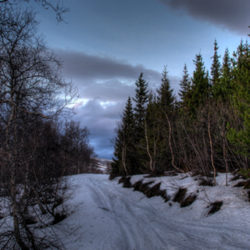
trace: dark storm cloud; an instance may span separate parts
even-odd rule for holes
[[[242,34],[246,35],[248,31],[248,27],[250,24],[250,0],[159,0],[167,5],[173,8],[187,11],[190,15],[221,25]],[[193,27],[188,27],[191,29]]]
[[[159,87],[161,80],[161,74],[157,71],[148,69],[141,65],[134,66],[124,62],[105,57],[101,57],[85,54],[87,53],[61,50],[55,50],[56,54],[61,61],[63,66],[63,75],[67,78],[72,80],[74,84],[78,87],[80,96],[86,98],[100,98],[104,100],[118,101],[125,98],[125,99],[129,96],[133,96],[134,94],[135,83],[140,73],[143,72],[144,78],[149,84],[149,88],[152,89]],[[177,90],[179,83],[179,78],[177,77],[169,76],[172,88]]]
[[[104,80],[106,79],[117,78],[136,79],[141,72],[144,72],[150,82],[151,79],[159,78],[159,74],[157,71],[146,69],[141,65],[134,66],[122,61],[121,61],[106,57],[91,55],[81,52],[70,51],[60,50],[56,50],[55,53],[63,63],[64,73],[66,76],[71,77],[82,79],[99,79]]]

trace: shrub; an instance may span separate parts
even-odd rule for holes
[[[214,186],[214,183],[212,179],[208,178],[204,179],[206,178],[201,178],[199,184],[201,186]]]
[[[223,201],[217,201],[210,204],[210,209],[208,213],[208,215],[214,214],[215,213],[220,210],[223,204]]]
[[[250,167],[249,169],[245,169],[241,168],[239,172],[239,173],[242,177],[246,179],[250,178]]]
[[[190,195],[180,203],[180,205],[181,207],[185,207],[190,205],[196,200],[197,196],[194,194],[192,194]]]
[[[184,199],[186,194],[187,190],[186,188],[179,188],[173,199],[174,202],[179,202],[179,203],[183,202]]]

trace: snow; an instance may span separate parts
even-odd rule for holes
[[[109,166],[110,166],[112,161],[108,159],[100,158],[96,158],[98,166],[98,169],[101,173],[106,174],[108,171]]]
[[[239,181],[230,182],[230,186],[225,186],[225,174],[218,174],[216,187],[199,186],[196,178],[186,174],[170,177],[144,178],[140,176],[134,176],[130,179],[132,183],[142,179],[145,183],[154,180],[155,184],[161,181],[161,189],[166,189],[169,196],[173,197],[179,187],[188,188],[187,194],[193,193],[197,194],[197,200],[188,207],[180,208],[179,204],[172,201],[165,203],[161,197],[154,197],[149,199],[142,193],[128,189],[117,183],[117,179],[110,181],[107,175],[82,174],[68,177],[71,195],[66,202],[72,213],[58,224],[53,226],[53,230],[57,233],[65,249],[76,250],[82,249],[87,250],[156,250],[167,249],[171,250],[184,249],[250,249],[250,212],[245,189],[231,187]],[[223,203],[221,210],[212,215],[207,216],[209,203],[222,199]]]

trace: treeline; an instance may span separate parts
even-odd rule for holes
[[[250,114],[250,57],[248,44],[241,42],[231,58],[227,49],[221,62],[218,52],[218,46],[215,40],[210,74],[205,68],[202,55],[198,54],[194,59],[195,69],[190,78],[185,64],[183,74],[180,84],[179,99],[175,97],[171,88],[166,69],[163,72],[160,88],[154,92],[150,91],[142,73],[136,82],[136,93],[132,100],[129,96],[117,133],[111,176],[139,174],[144,173],[161,174],[165,171],[172,171],[184,172],[191,171],[205,175],[216,175],[216,171],[224,171],[228,172],[237,169],[241,169],[242,173],[249,176]]]
[[[45,228],[63,219],[67,215],[63,206],[65,189],[67,185],[62,176],[89,171],[89,166],[95,166],[92,160],[93,151],[88,142],[88,129],[80,128],[78,123],[72,122],[63,123],[61,114],[73,95],[71,86],[63,81],[60,76],[59,63],[39,39],[35,32],[36,22],[32,13],[17,11],[12,5],[1,5],[0,16],[0,249],[41,249],[56,245],[54,233],[45,230],[38,232],[38,228]]]

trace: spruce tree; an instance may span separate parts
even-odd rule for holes
[[[139,173],[144,171],[146,166],[145,163],[146,154],[145,147],[146,149],[145,132],[145,122],[146,110],[148,102],[149,95],[148,92],[148,85],[144,79],[143,78],[143,73],[141,73],[137,81],[136,82],[136,90],[135,98],[133,99],[135,103],[134,113],[135,121],[135,129],[134,134],[135,142],[136,146],[135,153],[137,159],[136,163],[139,169],[141,170],[137,173]]]
[[[160,105],[161,109],[165,112],[172,109],[173,108],[175,99],[173,95],[173,91],[170,87],[170,83],[167,74],[168,73],[165,66],[162,75],[161,84],[160,89],[157,91],[158,95],[158,102]]]
[[[220,74],[220,65],[218,51],[218,47],[216,39],[214,42],[214,54],[212,58],[211,75],[212,76],[211,80],[212,86],[216,86],[219,82]]]
[[[159,156],[160,132],[161,134],[161,123],[159,122],[159,118],[160,112],[156,97],[153,93],[150,93],[149,98],[149,102],[147,106],[146,112],[145,127],[145,131],[146,147],[145,149],[147,153],[147,168],[148,168],[150,172],[154,173],[159,172],[159,168],[157,163]]]
[[[116,176],[117,175],[125,175],[132,174],[136,172],[136,166],[134,166],[134,160],[133,158],[135,149],[134,136],[134,131],[135,127],[133,109],[132,104],[130,96],[128,99],[123,113],[122,120],[117,132],[117,136],[115,142],[115,149],[113,162],[112,167],[112,175]]]
[[[173,157],[171,156],[172,152],[172,124],[175,98],[173,94],[173,90],[171,89],[169,80],[167,75],[167,71],[165,67],[164,70],[162,74],[161,85],[158,91],[157,90],[158,96],[158,106],[160,111],[159,114],[159,118],[158,118],[160,125],[160,136],[159,147],[158,152],[159,150],[158,169],[162,170],[166,168],[166,166],[169,166],[171,161]]]
[[[222,67],[221,69],[221,73],[222,77],[227,78],[231,77],[230,76],[231,70],[231,66],[229,53],[228,49],[226,49],[224,54]]]
[[[179,94],[181,101],[181,106],[184,107],[188,102],[189,97],[190,99],[191,83],[188,72],[186,64],[185,63],[183,73],[183,77],[180,83],[180,89]]]
[[[213,86],[212,85],[213,91],[213,96],[218,99],[222,100],[223,104],[224,103],[229,100],[229,96],[231,96],[233,92],[231,68],[231,65],[229,53],[228,49],[227,48],[224,54],[223,61],[223,63],[221,69],[221,73],[220,71],[221,76],[219,80],[219,83]]]
[[[146,111],[146,108],[148,101],[149,96],[148,91],[148,85],[144,79],[143,78],[143,73],[141,73],[138,79],[135,84],[136,84],[136,90],[135,98],[133,99],[135,103],[134,113],[135,115],[135,123],[136,129],[138,133],[138,138],[136,139],[140,139],[140,135],[143,134],[144,123]]]
[[[123,137],[121,128],[118,128],[117,130],[117,134],[115,139],[114,152],[114,156],[112,160],[111,166],[111,170],[110,177],[112,179],[116,177],[116,176],[120,176],[125,174],[122,167],[122,137]]]
[[[207,99],[208,98],[210,93],[208,92],[210,91],[208,77],[208,73],[206,72],[201,54],[197,54],[199,55],[196,55],[196,59],[194,60],[195,66],[195,70],[193,74],[192,82],[191,97],[189,105],[189,110],[190,108],[191,113],[195,114],[196,110],[200,105],[204,104]]]
[[[231,97],[231,101],[236,114],[238,115],[238,120],[242,122],[236,127],[231,128],[228,134],[228,138],[231,143],[235,145],[235,152],[245,156],[249,161],[250,155],[249,147],[250,143],[250,83],[250,51],[248,43],[244,44],[242,41],[238,48],[237,53],[235,53],[235,58],[233,62],[234,66],[232,73],[233,84],[234,90]]]
[[[240,44],[237,49],[237,50],[234,54],[234,59],[236,60],[233,60],[234,62],[235,67],[237,65],[238,68],[241,68],[243,62],[244,65],[244,56],[246,48],[248,49],[248,44],[244,44],[242,39],[240,43]]]

